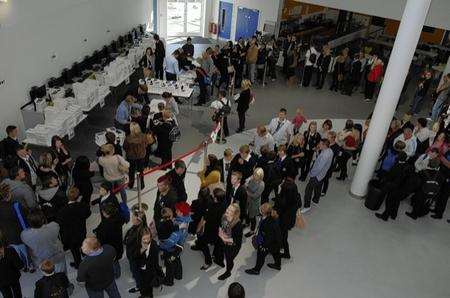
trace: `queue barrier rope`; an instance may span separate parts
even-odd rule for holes
[[[219,131],[221,126],[219,121],[215,126],[206,140],[205,140],[196,147],[189,151],[172,159],[172,160],[166,163],[149,169],[140,173],[137,173],[138,177],[137,178],[143,177],[153,173],[159,170],[164,169],[179,160],[183,159],[200,151],[205,149],[213,140],[217,138],[218,131]],[[116,194],[126,187],[129,183],[127,182],[113,188],[112,193]],[[139,182],[138,185],[139,188]]]

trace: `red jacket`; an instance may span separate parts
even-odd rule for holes
[[[383,65],[381,64],[377,64],[379,65],[374,66],[372,70],[369,72],[368,77],[368,81],[373,82],[377,82],[379,81],[381,76],[383,72]]]

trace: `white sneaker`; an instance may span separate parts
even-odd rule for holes
[[[318,203],[316,203],[313,201],[311,201],[311,202],[314,207],[318,207]]]
[[[307,213],[309,210],[310,212],[311,207],[307,207],[309,208],[302,208],[301,211],[302,214]]]

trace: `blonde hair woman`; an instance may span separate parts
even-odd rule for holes
[[[270,269],[281,270],[281,258],[280,254],[281,242],[282,237],[279,223],[276,221],[278,217],[277,213],[269,203],[266,203],[260,206],[260,211],[262,218],[259,226],[258,235],[254,239],[253,243],[257,250],[257,258],[255,267],[251,269],[245,270],[246,273],[252,275],[259,275],[261,269],[264,264],[266,256],[271,253],[275,262],[267,264]]]
[[[218,235],[220,239],[217,244],[217,256],[215,261],[219,266],[224,267],[224,257],[226,262],[226,271],[217,278],[220,280],[224,280],[231,276],[231,271],[234,266],[234,260],[238,254],[242,245],[242,240],[243,228],[240,219],[240,208],[238,204],[230,204],[226,210],[222,220]]]
[[[239,127],[236,132],[240,133],[241,132],[245,129],[245,114],[249,108],[250,104],[253,99],[253,97],[251,91],[251,87],[252,85],[250,81],[246,79],[242,81],[241,86],[241,91],[237,99],[236,98],[238,116],[239,120]]]
[[[146,166],[148,161],[145,159],[147,155],[147,149],[148,143],[146,135],[142,133],[139,124],[135,122],[130,122],[130,135],[127,136],[124,142],[123,148],[125,149],[127,159],[130,165],[128,175],[129,180],[128,185],[129,190],[134,187],[134,183],[136,172],[142,174]],[[144,178],[141,174],[140,179],[141,189],[145,188]]]
[[[101,147],[101,151],[105,155],[98,158],[98,164],[103,167],[103,174],[104,178],[112,184],[114,189],[120,186],[125,182],[125,178],[127,174],[124,170],[129,168],[130,164],[120,155],[115,154],[115,150],[113,144],[106,144]],[[124,187],[123,186],[120,190],[122,201],[126,203],[127,197]]]
[[[247,207],[248,217],[250,221],[250,231],[244,235],[246,238],[253,236],[256,228],[256,218],[259,213],[259,208],[261,204],[261,196],[264,190],[265,185],[263,180],[264,178],[264,172],[262,168],[255,168],[252,176],[248,178],[246,182],[247,198]]]
[[[59,176],[57,172],[56,171],[56,166],[58,163],[58,159],[53,156],[50,152],[42,153],[39,157],[39,166],[37,171],[37,175],[39,178],[41,182],[47,181],[46,180],[50,177],[52,177],[59,181]]]

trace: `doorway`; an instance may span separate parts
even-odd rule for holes
[[[204,0],[167,0],[167,37],[178,36],[201,36],[203,32],[204,22]]]
[[[231,31],[231,25],[233,8],[233,4],[228,2],[220,1],[219,12],[219,23],[218,34],[220,38],[226,39],[230,39]]]

